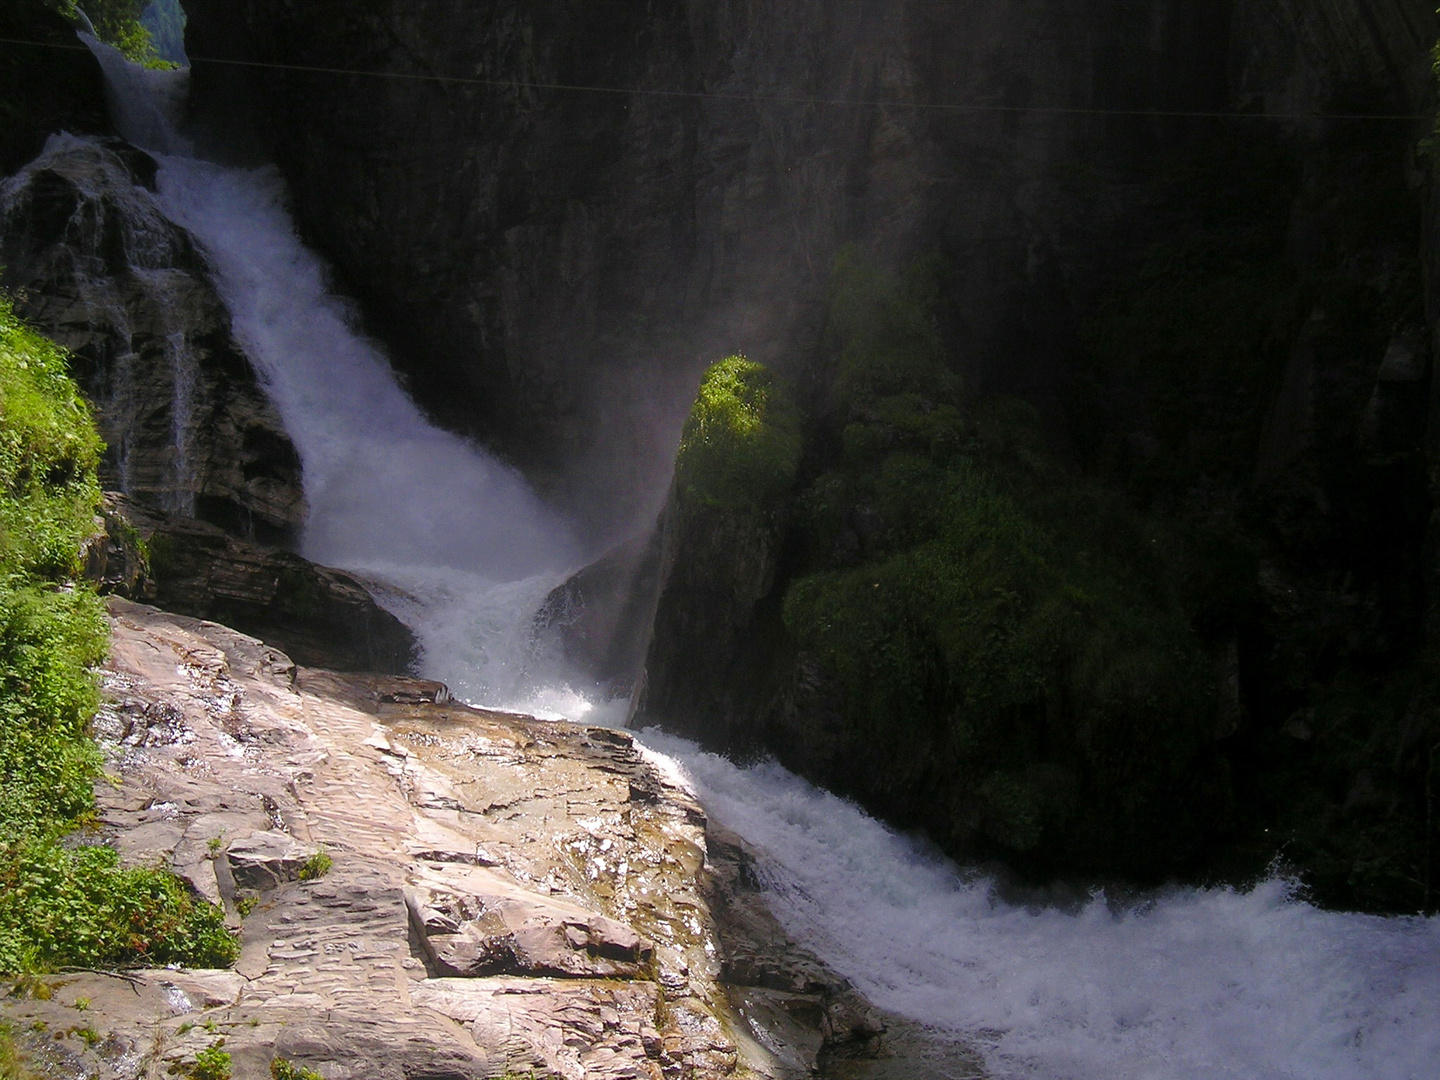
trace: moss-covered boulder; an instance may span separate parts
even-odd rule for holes
[[[644,676],[633,710],[642,721],[668,723],[683,729],[731,730],[749,718],[770,665],[769,648],[781,635],[775,581],[802,444],[800,417],[788,390],[770,370],[739,355],[715,363],[705,374],[683,434],[668,502],[661,516],[660,584]]]

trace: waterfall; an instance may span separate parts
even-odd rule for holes
[[[652,730],[638,736],[653,760],[694,791],[709,813],[752,843],[776,912],[786,929],[887,1010],[978,1046],[993,1077],[1056,1080],[1414,1080],[1433,1076],[1440,1057],[1440,919],[1384,918],[1316,910],[1280,876],[1249,889],[1178,889],[1119,905],[1097,892],[1079,906],[1023,905],[1002,899],[993,881],[959,868],[771,763],[742,767]],[[381,351],[359,333],[345,304],[330,291],[324,266],[297,240],[274,169],[230,170],[189,157],[172,127],[147,127],[162,111],[131,104],[118,115],[141,118],[129,133],[159,151],[161,206],[205,247],[242,344],[261,373],[301,454],[312,512],[303,547],[312,558],[367,573],[421,638],[426,673],[449,681],[459,697],[580,717],[590,704],[561,683],[544,679],[528,633],[529,614],[578,553],[564,526],[512,470],[461,439],[431,427],[398,386]],[[145,89],[139,76],[113,88],[121,97]]]

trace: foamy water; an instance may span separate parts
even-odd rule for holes
[[[1431,1080],[1440,1075],[1440,921],[1321,912],[1296,898],[1282,879],[1247,890],[1180,890],[1123,908],[1097,895],[1077,911],[1002,903],[990,881],[969,874],[771,763],[742,768],[676,738],[649,731],[640,738],[656,762],[690,786],[709,813],[754,844],[778,916],[786,928],[885,1009],[965,1037],[982,1051],[995,1077],[1055,1080]],[[576,555],[565,528],[512,471],[465,441],[431,427],[401,391],[381,351],[355,331],[345,304],[330,294],[324,266],[298,242],[274,171],[225,169],[184,156],[182,144],[162,139],[160,186],[164,211],[196,234],[213,262],[240,341],[262,374],[303,459],[311,516],[304,552],[320,561],[365,572],[389,585],[381,598],[415,628],[424,649],[425,673],[448,681],[461,699],[598,722],[618,722],[618,704],[598,706],[554,675],[554,658],[530,631],[533,612]]]
[[[952,864],[772,763],[743,768],[675,737],[647,730],[641,741],[684,779],[711,814],[757,847],[777,915],[789,933],[821,955],[879,1005],[921,1022],[970,1035],[996,1076],[1084,1080],[1209,1080],[1418,1080],[1440,1076],[1440,919],[1383,918],[1321,911],[1294,898],[1292,884],[1275,878],[1247,891],[1187,888],[1119,909],[1097,894],[1078,912],[1000,903],[990,880],[964,875]]]

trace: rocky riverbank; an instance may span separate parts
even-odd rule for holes
[[[3,1016],[60,1075],[130,1078],[166,1075],[221,1038],[239,1079],[265,1076],[278,1056],[328,1077],[478,1077],[523,1074],[583,1077],[886,1075],[887,1025],[846,983],[789,943],[761,904],[742,844],[708,822],[698,804],[643,756],[628,733],[471,709],[453,702],[437,682],[297,667],[284,653],[230,629],[111,597],[112,643],[97,731],[108,755],[106,779],[97,786],[96,832],[133,864],[167,863],[204,896],[224,906],[243,947],[235,971],[66,972],[4,1003]]]

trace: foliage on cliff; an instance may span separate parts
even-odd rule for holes
[[[99,39],[117,48],[132,61],[153,66],[170,66],[160,58],[149,31],[140,19],[150,0],[47,0],[50,6],[60,14],[77,22],[82,11],[89,20]]]
[[[88,409],[66,372],[64,356],[55,346],[17,322],[7,299],[0,298],[0,974],[70,965],[116,964],[137,961],[212,964],[232,961],[237,951],[218,909],[194,898],[168,870],[122,869],[113,850],[68,845],[60,839],[83,822],[91,807],[100,758],[86,731],[99,699],[92,667],[103,658],[107,640],[103,610],[92,588],[78,580],[81,542],[94,531],[100,496],[95,470],[101,447]]]
[[[800,497],[805,572],[789,584],[783,616],[798,645],[837,683],[847,737],[875,748],[861,771],[838,781],[864,790],[958,846],[1114,865],[1146,862],[1161,847],[1194,845],[1187,792],[1216,780],[1203,756],[1215,715],[1207,658],[1187,618],[1184,582],[1185,546],[1155,521],[1134,512],[1118,492],[1074,475],[1048,451],[1035,411],[1015,400],[965,401],[933,319],[939,267],[920,264],[901,276],[888,275],[849,252],[836,268],[831,325],[839,358],[829,427],[838,432],[839,464],[816,478]]]

